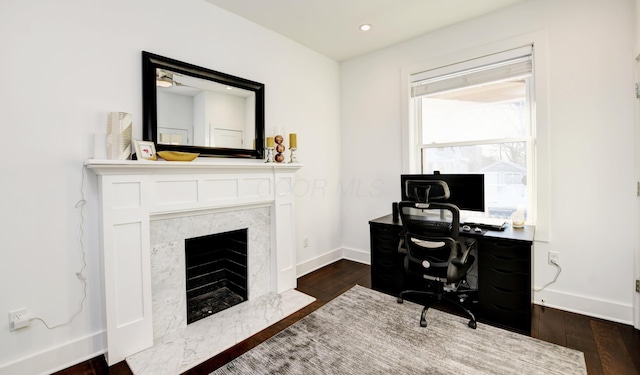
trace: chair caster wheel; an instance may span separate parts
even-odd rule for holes
[[[422,320],[420,322],[420,326],[423,327],[427,327],[427,322]]]
[[[477,328],[477,324],[476,321],[472,320],[470,320],[468,324],[469,327],[473,329],[476,329]]]
[[[397,299],[397,303],[400,304],[404,303],[403,302],[403,298],[402,297],[398,297]]]

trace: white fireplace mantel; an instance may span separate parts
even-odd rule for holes
[[[272,292],[280,293],[296,287],[294,185],[296,172],[302,165],[297,164],[265,163],[259,160],[236,160],[228,159],[190,162],[89,160],[84,164],[98,175],[101,219],[100,223],[106,327],[106,355],[109,366],[121,361],[128,356],[153,346],[152,298],[150,254],[150,222],[154,217],[221,210],[238,209],[254,206],[271,206],[271,236]]]

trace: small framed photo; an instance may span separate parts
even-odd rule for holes
[[[133,140],[134,147],[136,154],[138,160],[157,160],[157,157],[154,143],[150,141],[143,141]]]

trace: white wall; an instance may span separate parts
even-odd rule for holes
[[[541,0],[520,4],[499,12],[471,20],[341,64],[342,126],[342,178],[366,181],[382,180],[383,192],[344,199],[342,213],[344,248],[369,251],[368,220],[390,213],[390,203],[400,198],[399,175],[402,171],[404,150],[402,146],[403,129],[402,74],[413,67],[438,61],[451,64],[457,58],[478,53],[490,53],[515,41],[530,39],[539,42],[536,63],[541,74],[538,88],[539,159],[538,163],[540,231],[534,249],[534,285],[539,288],[554,278],[555,269],[547,264],[547,251],[559,251],[563,270],[557,282],[534,296],[537,303],[544,299],[547,305],[627,323],[632,323],[633,266],[636,226],[634,140],[633,84],[634,80],[635,10],[634,0]]]
[[[194,97],[190,96],[173,94],[158,90],[157,95],[157,124],[158,128],[183,129],[190,137],[193,137],[194,117]],[[190,139],[188,144],[205,144],[203,143],[193,143],[193,138]]]
[[[103,352],[102,313],[95,176],[87,171],[84,188],[87,201],[84,224],[88,287],[83,312],[69,325],[48,331],[40,321],[33,321],[30,327],[16,332],[8,332],[7,311],[24,307],[53,326],[65,322],[77,311],[83,288],[74,274],[81,267],[79,210],[73,207],[79,199],[83,160],[92,155],[92,133],[105,133],[107,111],[125,111],[134,114],[134,138],[141,139],[142,130],[141,50],[147,51],[266,84],[266,127],[283,126],[298,133],[298,157],[305,167],[297,174],[300,179],[317,179],[335,184],[339,177],[339,67],[337,63],[276,34],[221,10],[203,0],[57,1],[38,0],[27,3],[17,0],[8,0],[0,2],[0,71],[4,72],[0,92],[1,125],[4,142],[0,150],[0,216],[2,240],[0,268],[0,317],[0,370],[0,374],[46,374]],[[310,237],[309,248],[299,250],[300,262],[340,247],[339,198],[300,192],[298,202],[298,245],[302,235]],[[304,82],[304,95],[300,94],[300,82]]]

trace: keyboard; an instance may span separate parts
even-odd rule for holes
[[[496,231],[504,231],[507,225],[506,222],[502,225],[498,224],[476,223],[472,222],[465,222],[460,224],[463,225],[467,225],[469,226],[473,229],[477,227],[478,227],[485,230]]]
[[[425,230],[432,232],[439,233],[449,234],[451,231],[451,223],[442,221],[424,220],[411,220],[415,223],[425,228]]]

